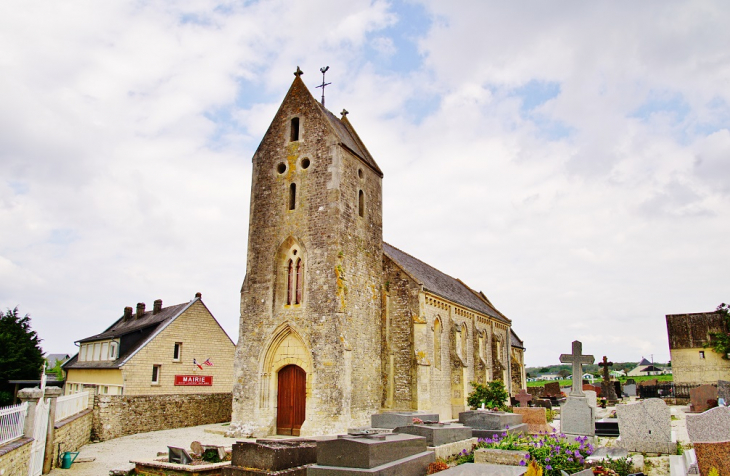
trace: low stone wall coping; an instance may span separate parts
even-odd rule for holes
[[[216,463],[210,463],[194,465],[186,465],[182,464],[151,460],[130,460],[130,463],[147,467],[159,469],[164,469],[182,471],[188,471],[192,473],[196,472],[213,470],[229,466],[231,465],[231,461],[227,461]]]
[[[33,438],[22,437],[10,442],[4,445],[0,446],[0,457],[23,446],[33,441]]]
[[[92,413],[93,410],[89,408],[82,411],[65,419],[55,423],[54,426],[55,429],[58,429],[88,414]]]

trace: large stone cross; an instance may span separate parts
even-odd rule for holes
[[[573,374],[572,377],[572,389],[569,396],[576,396],[580,397],[585,396],[582,390],[582,364],[592,364],[594,361],[594,355],[582,355],[582,343],[576,340],[572,342],[572,354],[560,354],[560,363],[572,363]]]
[[[606,382],[610,382],[609,367],[613,365],[613,362],[608,362],[607,357],[603,355],[603,360],[598,365],[602,367],[603,367],[603,381]]]

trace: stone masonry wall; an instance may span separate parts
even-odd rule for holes
[[[0,446],[0,475],[5,476],[27,476],[28,472],[28,467],[33,439],[31,438],[21,438],[10,443]]]
[[[216,393],[214,394],[195,394],[143,395],[139,396],[97,395],[94,402],[93,416],[92,439],[103,441],[127,435],[145,432],[215,423],[229,422],[231,418],[231,393]]]
[[[71,451],[73,452],[78,451],[81,447],[90,442],[93,417],[93,413],[91,409],[87,410],[61,421],[55,424],[53,451],[53,467],[58,466],[58,454],[59,442],[61,445],[61,452]]]

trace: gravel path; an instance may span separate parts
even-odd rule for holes
[[[74,462],[70,470],[57,468],[50,472],[50,476],[107,476],[112,469],[132,469],[133,465],[129,461],[133,459],[152,459],[156,457],[158,452],[167,452],[167,445],[188,448],[193,441],[199,441],[204,444],[222,445],[229,449],[239,439],[231,438],[218,434],[206,433],[204,429],[222,429],[222,423],[192,427],[158,431],[127,436],[99,443],[91,443],[81,448],[79,458],[85,458],[94,457],[95,461],[87,463]]]

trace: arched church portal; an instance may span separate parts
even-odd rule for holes
[[[277,434],[299,436],[301,427],[305,419],[306,399],[306,372],[300,367],[296,365],[287,365],[279,370],[278,374],[277,411]]]

